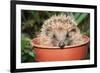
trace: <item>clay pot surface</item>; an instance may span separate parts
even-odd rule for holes
[[[86,41],[82,44],[69,46],[65,46],[64,48],[55,47],[47,46],[43,46],[39,44],[39,39],[38,38],[34,38],[32,41],[32,44],[35,48],[32,50],[35,52],[36,56],[35,60],[40,62],[51,61],[61,61],[76,60],[80,60],[86,58],[88,52],[89,44],[89,37],[85,35],[83,37]]]

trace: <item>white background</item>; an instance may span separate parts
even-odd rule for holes
[[[0,3],[0,73],[10,73],[10,0],[1,0]],[[98,28],[97,26],[98,30],[98,50],[97,48],[98,52],[98,67],[96,68],[91,68],[77,69],[63,70],[48,71],[34,72],[37,73],[45,73],[43,72],[48,73],[57,73],[55,72],[60,73],[76,73],[74,72],[79,73],[88,73],[86,72],[91,73],[99,73],[100,71],[100,61],[99,63],[100,59],[100,52],[99,54],[100,50],[100,44],[99,46],[100,40],[99,42],[100,38],[99,39],[100,35],[100,32],[99,34],[100,28],[100,24],[99,26],[100,22],[100,4],[99,0],[35,0],[33,1],[38,1],[51,2],[66,3],[81,4],[87,4],[94,5],[98,5]]]

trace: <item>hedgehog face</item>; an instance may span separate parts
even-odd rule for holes
[[[59,15],[57,16],[53,16],[44,22],[42,29],[41,35],[42,34],[44,33],[44,35],[50,38],[52,42],[51,42],[54,46],[58,46],[62,48],[66,45],[66,46],[71,44],[71,40],[72,42],[75,38],[76,39],[75,37],[73,40],[73,38],[76,34],[80,34],[80,31],[76,25],[75,21],[72,20],[70,16],[63,15]]]
[[[60,27],[60,28],[54,30],[54,37],[59,41],[64,41],[66,39],[67,31],[68,30],[64,30],[64,29]]]
[[[61,47],[61,48],[65,46],[66,44],[66,46],[69,45],[70,45],[71,41],[71,40],[75,34],[79,33],[78,32],[76,28],[72,27],[72,29],[68,30],[70,29],[63,29],[62,27],[58,27],[60,28],[53,30],[54,34],[53,32],[53,39],[56,39],[57,43],[58,42],[57,46]]]
[[[54,31],[53,29],[54,34],[53,35],[53,39],[57,39],[55,40],[59,43],[57,44],[60,48],[60,46],[65,47],[62,45],[65,45],[65,40],[67,40],[67,36],[66,38],[67,34],[67,30],[66,30],[61,27],[58,28],[57,27]]]

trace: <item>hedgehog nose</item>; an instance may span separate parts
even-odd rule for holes
[[[65,44],[63,41],[60,41],[59,43],[59,47],[62,48],[64,48]]]

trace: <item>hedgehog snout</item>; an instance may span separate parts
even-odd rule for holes
[[[59,46],[60,48],[64,48],[65,44],[64,41],[60,41],[59,44]]]

